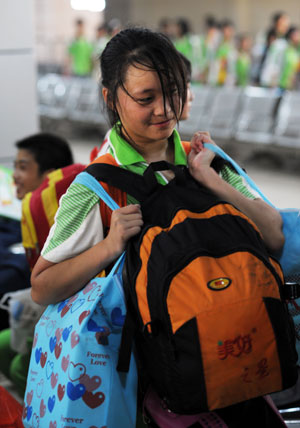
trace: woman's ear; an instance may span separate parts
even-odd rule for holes
[[[110,110],[114,110],[113,103],[109,96],[109,92],[108,88],[104,87],[103,86],[102,92],[103,98],[105,103]]]
[[[106,87],[103,87],[102,92],[103,98],[105,103],[107,104],[108,90]]]

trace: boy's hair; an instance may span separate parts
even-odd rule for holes
[[[144,28],[134,27],[121,31],[109,41],[100,58],[102,81],[102,85],[108,89],[107,105],[106,105],[111,125],[119,123],[120,119],[117,110],[117,91],[120,86],[126,93],[125,82],[127,70],[130,66],[141,67],[146,67],[153,71],[157,72],[161,84],[164,100],[169,102],[175,117],[179,120],[181,112],[178,112],[174,104],[173,95],[175,89],[181,102],[182,110],[186,99],[186,68],[181,60],[178,52],[169,38],[161,33],[155,32]],[[120,134],[121,132],[119,125],[117,129]]]
[[[33,156],[39,167],[40,174],[43,174],[46,170],[62,168],[73,163],[73,156],[71,150],[67,141],[61,137],[57,135],[49,133],[37,133],[16,142],[15,144],[18,149],[23,149],[29,151]]]

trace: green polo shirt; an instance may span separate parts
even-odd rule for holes
[[[116,128],[113,128],[109,134],[110,144],[109,152],[110,152],[120,166],[135,173],[142,175],[148,166],[147,163],[141,154],[140,154],[127,142],[117,133]],[[228,166],[224,166],[220,172],[220,176],[227,182],[247,197],[253,199],[257,198],[257,196],[251,192],[241,176],[236,173],[230,168]],[[187,155],[182,145],[179,133],[175,129],[172,136],[174,144],[174,164],[187,166]],[[167,181],[160,172],[155,174],[159,183],[165,185]],[[127,203],[131,203],[129,199]]]

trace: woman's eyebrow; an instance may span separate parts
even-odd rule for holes
[[[145,89],[133,91],[135,96],[138,95],[142,95],[147,93],[152,92],[156,89],[152,88],[145,88]]]

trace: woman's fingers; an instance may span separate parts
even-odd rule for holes
[[[125,243],[128,239],[140,232],[143,225],[143,221],[140,206],[138,205],[128,205],[117,210],[113,211],[111,221],[111,226],[109,234],[114,240],[119,241],[121,245]]]

